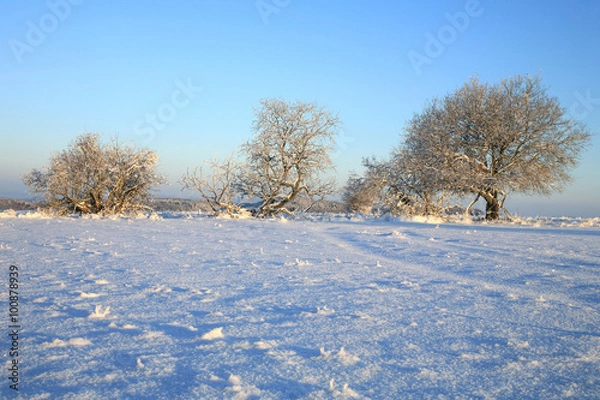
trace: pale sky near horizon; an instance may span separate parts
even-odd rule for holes
[[[86,131],[101,133],[106,141],[113,137],[155,149],[161,158],[160,168],[172,184],[160,190],[159,195],[189,197],[194,193],[181,192],[177,182],[182,173],[216,154],[227,155],[251,136],[252,108],[264,97],[314,101],[339,113],[343,125],[335,155],[338,183],[342,187],[351,170],[359,171],[362,156],[386,157],[414,112],[420,112],[428,100],[454,90],[473,76],[492,83],[516,74],[540,74],[551,96],[557,97],[570,115],[588,125],[594,136],[592,146],[583,154],[578,168],[573,171],[574,181],[562,194],[545,198],[511,195],[505,204],[510,211],[526,215],[600,216],[600,93],[600,2],[591,0],[570,2],[560,0],[511,2],[491,0],[427,1],[356,1],[244,0],[178,1],[51,0],[45,1],[5,1],[0,7],[0,121],[0,197],[31,197],[19,176],[47,164],[50,155],[65,148],[78,135]]]

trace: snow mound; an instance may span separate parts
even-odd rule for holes
[[[228,382],[231,386],[226,390],[234,393],[233,400],[245,400],[251,397],[257,396],[261,396],[261,391],[256,387],[252,385],[244,384],[240,376],[234,375],[233,374],[229,376]]]
[[[204,334],[201,338],[204,340],[211,340],[220,339],[225,337],[223,333],[223,329],[224,328],[220,327],[212,330]]]
[[[103,296],[103,294],[93,293],[80,292],[80,293],[79,297],[85,299],[97,298]]]
[[[335,380],[331,379],[329,383],[329,389],[332,394],[335,398],[360,398],[359,394],[353,390],[349,388],[349,384],[347,383],[344,384],[341,391],[335,389]]]
[[[79,347],[87,346],[92,344],[92,342],[86,339],[82,338],[74,338],[67,341],[65,341],[58,339],[54,339],[52,342],[42,343],[42,348],[48,349],[49,348],[57,348],[70,346]]]
[[[96,305],[95,307],[95,311],[90,314],[88,318],[93,319],[102,319],[106,317],[107,317],[110,312],[110,306],[104,308],[100,305]]]
[[[360,361],[360,359],[356,356],[350,354],[342,347],[338,353],[337,352],[336,357],[341,364],[345,366],[348,366],[353,365]]]

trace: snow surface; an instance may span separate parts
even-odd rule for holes
[[[7,287],[9,264],[20,268],[20,396],[31,399],[86,398],[320,399],[325,398],[389,399],[408,398],[545,398],[600,398],[600,231],[597,220],[572,222],[570,227],[559,227],[565,221],[517,226],[474,224],[434,224],[335,216],[303,220],[235,220],[208,218],[189,214],[168,214],[146,218],[43,218],[37,213],[3,213],[0,223],[0,281]],[[6,367],[0,397],[12,397]],[[8,289],[3,302],[8,314]]]

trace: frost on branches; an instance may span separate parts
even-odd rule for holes
[[[294,201],[301,198],[309,200],[309,207],[334,191],[335,182],[331,179],[323,179],[320,175],[334,167],[330,155],[335,143],[334,139],[340,124],[339,119],[325,108],[312,103],[298,102],[290,103],[277,99],[263,99],[255,112],[255,118],[252,128],[254,135],[251,139],[242,145],[240,150],[241,162],[232,156],[224,160],[214,160],[208,163],[209,169],[208,173],[198,168],[182,177],[182,182],[185,188],[198,190],[201,195],[211,206],[215,213],[225,213],[233,217],[250,209],[254,216],[263,217],[291,213],[290,207]]]
[[[366,162],[367,172],[363,180],[374,180],[380,183],[356,185],[356,181],[350,181],[346,191],[347,202],[357,196],[354,188],[373,187],[378,196],[370,196],[376,201],[382,197],[381,193],[392,191],[400,194],[387,201],[390,209],[407,214],[406,210],[426,214],[442,212],[447,209],[445,202],[449,195],[458,198],[468,198],[473,200],[466,210],[467,214],[474,203],[481,197],[486,203],[486,220],[495,220],[499,218],[507,196],[511,192],[546,195],[562,190],[571,178],[570,171],[576,165],[580,152],[589,144],[590,134],[586,126],[567,117],[565,109],[561,108],[557,99],[549,96],[539,77],[516,76],[491,85],[474,78],[456,91],[440,99],[433,99],[421,113],[415,115],[407,124],[402,143],[392,154],[390,161],[377,165]],[[397,209],[399,199],[411,206]]]
[[[158,157],[155,152],[147,149],[137,150],[132,147],[121,144],[115,139],[108,146],[99,142],[99,135],[87,133],[76,138],[69,148],[52,157],[48,166],[42,170],[35,169],[23,178],[25,184],[31,188],[34,193],[43,194],[45,206],[49,211],[61,215],[72,213],[89,214],[123,214],[147,209],[145,202],[150,198],[151,190],[165,180],[155,172]]]

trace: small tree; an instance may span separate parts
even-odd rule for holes
[[[197,190],[201,196],[209,205],[215,215],[225,213],[231,217],[235,217],[243,212],[242,208],[235,202],[240,200],[241,193],[239,193],[239,180],[241,173],[241,167],[232,154],[228,158],[221,160],[217,158],[205,162],[208,168],[208,174],[204,172],[202,167],[198,167],[182,176],[181,181],[184,190]]]
[[[315,104],[302,102],[290,103],[277,99],[266,99],[261,101],[261,108],[255,110],[255,120],[253,124],[254,137],[242,146],[242,151],[246,157],[244,173],[240,181],[240,188],[244,196],[249,199],[259,199],[260,203],[256,212],[256,216],[270,216],[289,212],[287,206],[298,196],[319,200],[334,191],[334,183],[332,179],[321,179],[320,174],[334,167],[330,155],[335,143],[334,138],[340,125],[339,118],[326,109]]]
[[[104,214],[120,214],[126,212],[134,212],[149,209],[145,204],[151,197],[152,190],[157,186],[166,182],[163,176],[157,175],[156,168],[159,158],[155,151],[144,149],[137,149],[131,146],[119,144],[116,140],[105,148],[106,156],[106,164],[109,169],[109,180],[105,190],[106,195],[105,199]]]
[[[435,181],[435,177],[427,175],[427,170],[422,169],[404,149],[398,148],[393,151],[390,160],[380,161],[374,158],[363,159],[363,165],[366,169],[363,177],[351,175],[345,188],[343,199],[351,211],[370,212],[377,206],[380,211],[389,212],[396,215],[438,215],[445,209],[445,192],[433,187],[430,183]]]
[[[43,171],[35,169],[23,178],[25,184],[31,188],[34,193],[43,194],[46,208],[58,214],[78,213],[87,214],[117,214],[146,209],[145,203],[149,198],[151,189],[165,180],[160,176],[156,175],[155,170],[158,157],[154,151],[146,150],[137,150],[132,147],[119,144],[116,140],[107,146],[100,143],[99,135],[87,133],[76,138],[69,148],[51,157],[49,166]]]
[[[562,190],[571,177],[570,171],[576,164],[580,153],[590,140],[590,134],[585,126],[567,117],[565,109],[561,108],[557,99],[548,96],[539,77],[517,76],[493,85],[482,83],[475,78],[455,92],[442,99],[432,101],[422,113],[416,115],[407,125],[404,146],[420,167],[436,177],[435,182],[428,182],[429,187],[461,194],[471,194],[486,200],[486,220],[497,220],[509,191],[531,194],[547,194]]]
[[[342,199],[347,207],[348,211],[353,212],[368,213],[372,212],[374,206],[380,198],[382,187],[382,181],[366,176],[364,177],[352,172],[343,191]]]
[[[405,146],[400,146],[392,151],[390,160],[387,165],[387,190],[390,204],[392,209],[396,214],[407,215],[441,215],[447,207],[448,190],[439,185],[439,177],[434,171],[424,165],[422,161],[423,154]]]

